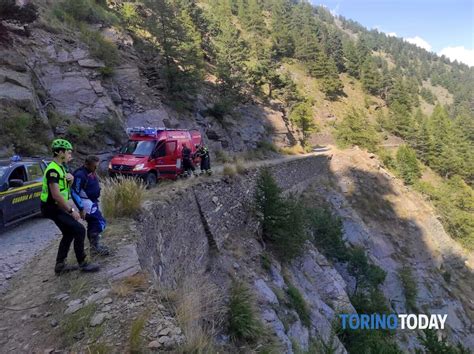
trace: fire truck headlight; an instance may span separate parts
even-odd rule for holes
[[[136,171],[138,171],[144,169],[144,165],[145,166],[142,162],[142,164],[139,164],[135,166],[133,170]]]

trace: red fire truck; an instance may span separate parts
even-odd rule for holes
[[[108,168],[110,177],[118,175],[134,176],[143,178],[148,185],[153,185],[157,183],[158,179],[175,179],[184,172],[181,159],[182,153],[183,143],[195,153],[197,145],[201,144],[201,133],[197,130],[172,129],[162,128],[151,128],[138,127],[126,129],[130,139],[120,150],[118,155],[114,156],[110,162]]]

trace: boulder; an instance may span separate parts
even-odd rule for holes
[[[89,68],[93,68],[93,69],[97,68],[101,68],[105,67],[105,64],[102,62],[92,59],[80,59],[82,60],[78,60],[78,64],[82,67]]]

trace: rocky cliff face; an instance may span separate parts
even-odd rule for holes
[[[252,285],[258,300],[261,318],[272,329],[287,352],[294,352],[295,341],[300,348],[308,349],[309,338],[322,338],[324,342],[332,340],[331,325],[338,313],[356,313],[349,296],[354,292],[354,278],[349,275],[344,265],[331,262],[308,242],[304,255],[285,266],[273,259],[269,270],[262,269],[260,258],[265,247],[258,241],[259,227],[251,208],[257,170],[250,170],[246,175],[201,183],[185,189],[161,194],[159,200],[149,205],[139,227],[142,235],[137,244],[142,267],[150,272],[162,288],[175,288],[184,277],[209,275],[224,294],[228,291],[231,279],[236,277]],[[330,160],[325,156],[316,156],[283,163],[270,167],[275,179],[286,192],[301,193],[316,205],[323,197],[342,219],[346,244],[363,247],[372,262],[388,272],[382,289],[394,313],[411,313],[407,307],[404,287],[400,278],[400,268],[408,266],[413,270],[418,290],[416,305],[421,313],[447,313],[449,328],[446,332],[455,342],[459,341],[471,349],[474,345],[472,331],[472,257],[464,253],[444,232],[427,205],[421,200],[413,201],[414,195],[390,176],[371,155],[356,149],[345,153],[336,151]],[[296,312],[288,307],[281,295],[291,283],[300,291],[310,308],[310,325],[304,325]],[[415,332],[397,333],[397,340],[402,348],[412,351],[419,344]],[[391,191],[395,197],[386,203],[367,196],[381,188]],[[346,351],[336,337],[334,343],[340,353]],[[362,196],[375,206],[360,205]],[[449,282],[442,276],[443,272],[451,272],[452,276]],[[425,213],[426,218],[418,216]]]
[[[49,137],[67,134],[72,125],[96,131],[105,124],[93,144],[84,144],[80,141],[76,142],[84,152],[106,153],[114,150],[125,139],[124,128],[128,126],[162,126],[170,128],[199,128],[212,151],[220,150],[239,151],[255,148],[260,141],[268,140],[283,146],[294,140],[295,134],[278,105],[248,104],[237,107],[235,116],[224,117],[224,122],[220,122],[207,114],[207,109],[213,105],[205,91],[197,97],[192,108],[179,112],[163,102],[163,87],[156,83],[156,67],[151,67],[135,49],[132,37],[113,28],[97,28],[105,38],[115,43],[119,49],[119,60],[111,75],[107,75],[104,62],[94,58],[87,45],[83,43],[79,34],[66,30],[62,33],[58,33],[43,22],[35,22],[26,27],[3,20],[1,27],[4,35],[0,52],[0,105],[3,121],[9,114],[6,107],[27,111],[39,117],[47,127]],[[1,146],[5,152],[6,146]]]

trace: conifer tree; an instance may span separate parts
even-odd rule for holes
[[[356,145],[367,149],[374,152],[379,141],[379,138],[373,126],[368,121],[360,110],[352,108],[344,117],[343,121],[336,126],[336,140],[341,147],[346,147]]]
[[[381,93],[382,83],[382,79],[380,74],[373,60],[369,56],[363,64],[361,68],[361,81],[364,89],[369,93],[376,96]]]
[[[342,42],[340,34],[337,31],[333,30],[328,33],[327,53],[330,58],[332,58],[336,66],[338,73],[342,73],[345,69],[344,60],[344,54]]]
[[[355,47],[352,41],[347,41],[344,47],[345,65],[348,74],[355,78],[359,78],[359,58]]]
[[[415,151],[406,145],[401,145],[397,151],[396,157],[397,161],[397,168],[399,172],[405,183],[409,185],[414,183],[415,181],[421,177],[420,167],[417,160]]]
[[[276,58],[293,56],[294,51],[294,44],[293,39],[290,33],[291,6],[288,0],[274,0],[271,7],[271,30],[272,50]]]
[[[344,86],[342,82],[339,77],[336,65],[332,58],[327,60],[326,69],[326,74],[322,81],[322,90],[325,94],[328,99],[334,100],[343,93],[343,88]]]
[[[307,140],[312,132],[316,131],[317,127],[314,122],[313,115],[313,110],[311,105],[308,101],[304,101],[296,104],[291,110],[289,117],[291,121],[297,125],[301,129],[303,133],[303,145],[305,145]]]
[[[222,22],[220,29],[220,33],[214,38],[214,48],[216,59],[216,74],[218,78],[223,85],[223,90],[235,90],[235,92],[239,92],[244,84],[246,72],[246,65],[247,55],[246,44],[241,37],[240,32],[230,21]]]

